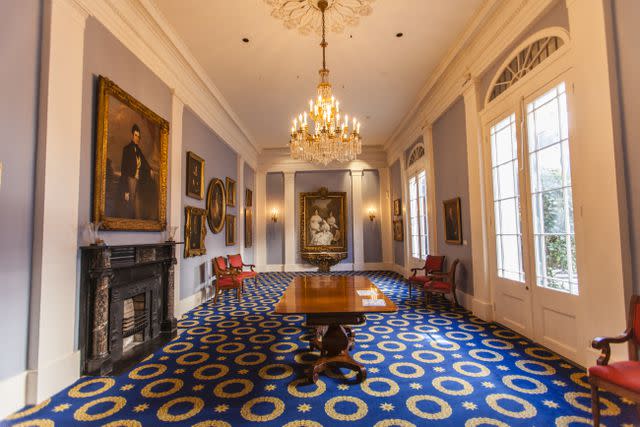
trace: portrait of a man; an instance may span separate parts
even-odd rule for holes
[[[460,209],[460,197],[443,201],[444,214],[445,236],[445,242],[453,244],[462,244],[461,216]]]
[[[94,221],[103,221],[103,228],[111,230],[163,230],[166,226],[166,189],[167,169],[168,123],[132,97],[108,79],[99,77],[96,157],[94,183]]]

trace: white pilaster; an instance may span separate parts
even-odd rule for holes
[[[256,254],[255,263],[258,267],[258,271],[265,271],[267,263],[266,248],[266,226],[269,219],[266,202],[266,172],[261,170],[256,172],[255,203],[256,227],[255,241],[256,245]]]
[[[483,319],[489,321],[493,320],[492,300],[491,296],[488,254],[488,237],[484,179],[485,179],[482,143],[482,128],[479,116],[481,105],[478,82],[473,78],[464,89],[463,93],[465,106],[466,126],[469,199],[470,231],[472,246],[472,264],[474,293],[472,307],[474,314]]]
[[[401,191],[402,191],[401,208],[401,217],[403,221],[404,235],[404,239],[403,244],[404,248],[404,268],[403,275],[408,276],[411,268],[423,266],[421,265],[413,265],[414,262],[411,255],[410,238],[410,230],[408,210],[409,202],[408,180],[406,168],[405,156],[401,154],[400,159]]]
[[[296,257],[295,236],[296,238],[295,227],[295,172],[284,172],[284,212],[281,213],[284,218],[285,234],[284,242],[285,244],[285,271],[292,271],[295,269]]]
[[[616,74],[608,48],[612,32],[610,17],[610,2],[602,0],[569,0],[567,3],[573,54],[573,85],[567,88],[570,113],[570,134],[575,135],[571,143],[574,147],[571,153],[572,182],[575,204],[576,251],[580,289],[577,324],[584,325],[577,333],[579,342],[587,348],[584,360],[577,361],[585,365],[594,363],[588,343],[595,336],[613,336],[625,329],[627,306],[625,298],[631,291],[626,193],[622,152],[616,94]],[[626,345],[612,346],[612,358],[617,359],[628,359]]]
[[[423,140],[425,151],[424,162],[427,181],[427,215],[429,254],[439,254],[437,219],[437,214],[439,207],[436,201],[435,186],[436,186],[435,177],[434,150],[433,144],[432,125],[430,124],[423,127]]]
[[[363,215],[364,217],[362,198],[362,184],[363,170],[350,170],[351,177],[352,191],[351,195],[352,199],[353,237],[353,252],[354,270],[360,270],[364,269],[364,251],[363,228]]]
[[[392,216],[390,190],[390,176],[388,167],[378,168],[380,187],[380,210],[379,215],[381,227],[382,247],[382,260],[383,264],[389,265],[393,264],[392,239]]]
[[[178,228],[175,234],[176,241],[180,241],[184,233],[182,225],[183,212],[182,207],[183,183],[182,158],[183,160],[182,145],[182,130],[184,103],[173,90],[172,93],[172,100],[170,142],[169,148],[170,150],[170,171],[169,175],[171,192],[169,205],[170,213],[168,226],[177,226]],[[181,281],[180,267],[182,257],[179,252],[183,248],[179,245],[176,249],[176,261],[174,279],[174,307],[176,319],[179,319],[183,313],[180,311],[183,306],[180,302],[181,288]]]
[[[244,257],[244,219],[245,215],[244,206],[245,191],[244,176],[245,159],[239,154],[237,156],[236,204],[237,215],[236,236],[236,243],[238,247],[238,253]]]
[[[87,13],[73,0],[54,0],[45,4],[45,17],[41,85],[33,245],[32,285],[30,331],[27,384],[27,403],[36,403],[50,396],[77,379],[80,372],[80,356],[75,344],[77,311],[78,203],[80,168],[84,36]]]

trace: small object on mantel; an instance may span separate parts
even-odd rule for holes
[[[318,272],[323,272],[327,273],[330,272],[330,268],[338,263],[342,260],[347,258],[347,252],[301,252],[302,259],[318,267]]]

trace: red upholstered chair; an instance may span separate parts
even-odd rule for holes
[[[449,271],[444,273],[440,272],[431,273],[429,276],[430,280],[424,283],[425,299],[425,303],[428,303],[428,299],[429,293],[451,294],[453,298],[453,301],[456,306],[458,305],[456,293],[456,272],[459,261],[457,258],[450,266]]]
[[[407,279],[409,286],[409,297],[411,297],[413,285],[422,286],[427,282],[432,279],[428,275],[435,273],[439,273],[443,271],[445,259],[445,256],[428,255],[422,268],[414,268],[410,270],[414,273],[411,277]],[[424,270],[424,275],[417,275],[418,271],[422,271],[420,270]]]
[[[592,347],[602,351],[596,366],[589,367],[589,381],[591,386],[592,406],[592,411],[594,426],[599,426],[600,409],[599,404],[599,388],[606,389],[628,399],[635,401],[640,415],[640,361],[638,361],[638,348],[640,344],[640,295],[633,295],[630,302],[629,325],[624,333],[616,337],[598,337],[593,340]],[[617,362],[609,364],[610,354],[610,344],[624,343],[628,343],[630,360]]]
[[[214,271],[216,275],[216,284],[214,298],[214,304],[217,303],[218,296],[223,290],[230,289],[236,289],[238,301],[241,297],[242,281],[233,269],[227,267],[227,262],[225,257],[215,257],[212,261]]]
[[[240,280],[249,279],[255,279],[258,273],[254,271],[255,265],[251,264],[244,264],[242,258],[240,254],[234,255],[228,255],[228,259],[230,268],[235,271],[237,275]],[[251,269],[247,271],[242,271],[244,267],[248,267]]]

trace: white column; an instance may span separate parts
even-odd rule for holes
[[[470,232],[472,245],[472,263],[474,295],[472,305],[472,310],[474,314],[483,319],[489,321],[493,320],[492,302],[490,283],[488,253],[488,235],[485,199],[485,182],[484,163],[482,145],[482,128],[479,116],[481,105],[478,82],[474,78],[466,86],[463,93],[465,106],[466,124],[468,177],[469,195]]]
[[[256,233],[255,237],[256,247],[256,256],[255,263],[259,271],[266,271],[267,260],[266,251],[266,230],[267,222],[269,219],[266,202],[266,172],[262,171],[256,171],[255,203],[256,227]]]
[[[182,148],[182,128],[184,105],[183,101],[178,97],[174,90],[172,94],[172,100],[170,142],[169,148],[170,150],[170,170],[169,175],[171,192],[169,205],[170,213],[168,226],[178,226],[176,233],[176,241],[181,241],[184,235],[184,231],[182,225],[184,215],[182,207],[183,181],[182,161],[183,157]],[[182,257],[180,252],[184,248],[181,246],[176,246],[176,257],[177,263],[174,268],[174,304],[175,316],[178,320],[182,315],[181,309],[184,305],[180,304],[181,282],[180,266]]]
[[[434,152],[433,145],[432,124],[427,124],[423,129],[423,140],[425,151],[424,162],[427,180],[427,213],[429,254],[439,254],[437,219],[437,214],[439,207],[436,201],[435,186],[436,188],[435,175]]]
[[[401,189],[402,192],[401,217],[403,221],[404,233],[404,239],[403,243],[404,249],[404,275],[408,276],[411,268],[418,267],[422,267],[422,265],[415,265],[411,253],[411,241],[409,219],[409,198],[408,181],[405,158],[404,154],[400,154],[400,161]]]
[[[364,216],[362,200],[362,184],[363,170],[351,170],[352,200],[352,207],[353,229],[352,235],[353,241],[353,254],[354,270],[364,270],[364,252],[363,229],[363,216]]]
[[[296,248],[295,243],[296,239],[295,224],[295,190],[294,186],[295,182],[295,172],[284,172],[284,212],[281,213],[284,218],[285,236],[284,240],[285,248],[285,271],[293,271],[296,267]]]
[[[236,209],[237,213],[236,218],[237,218],[236,233],[236,243],[238,247],[238,253],[242,256],[244,256],[244,218],[245,214],[244,207],[245,190],[244,179],[244,168],[245,162],[243,157],[239,154],[237,156],[237,171],[236,194]]]
[[[80,355],[76,347],[77,317],[78,203],[80,168],[84,35],[87,13],[72,0],[55,0],[45,3],[45,30],[43,48],[39,126],[34,224],[30,334],[27,386],[27,403],[36,404],[78,379],[80,371]]]
[[[608,48],[612,32],[610,17],[610,2],[602,0],[567,0],[573,55],[573,84],[567,87],[569,107],[571,111],[569,126],[573,137],[571,159],[576,235],[576,251],[580,289],[577,324],[583,325],[578,332],[578,342],[585,346],[584,359],[576,361],[585,365],[594,363],[589,343],[594,336],[613,336],[626,328],[627,305],[624,296],[631,294],[630,257],[623,158],[617,105],[616,74],[611,56],[615,53]],[[612,346],[612,359],[628,359],[626,345]]]
[[[390,176],[388,167],[378,168],[380,187],[380,210],[379,215],[381,227],[382,247],[382,262],[387,266],[384,268],[390,268],[393,263],[392,240],[392,215],[390,189]]]

